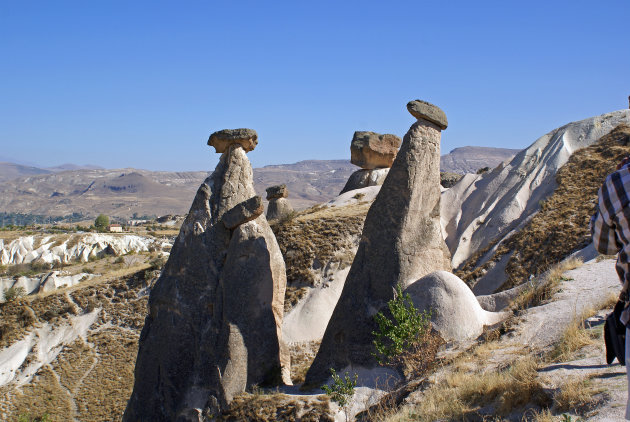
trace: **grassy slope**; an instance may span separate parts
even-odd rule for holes
[[[1,341],[5,345],[18,339],[28,330],[45,322],[55,326],[66,325],[68,315],[77,315],[101,308],[97,322],[93,324],[85,340],[79,339],[64,348],[54,361],[40,369],[31,382],[21,388],[0,387],[0,411],[6,415],[7,420],[16,420],[20,414],[38,418],[47,413],[52,421],[66,421],[75,418],[82,421],[120,420],[131,391],[138,339],[146,311],[147,296],[139,296],[139,291],[148,284],[144,270],[138,271],[135,273],[115,280],[106,279],[73,289],[66,289],[44,296],[31,297],[0,305],[4,325],[12,325],[13,330],[7,330]],[[146,268],[146,264],[138,268]]]
[[[99,421],[120,420],[133,386],[133,375],[140,331],[144,323],[148,296],[139,296],[139,291],[150,283],[144,278],[150,257],[139,254],[125,258],[125,262],[116,263],[113,257],[63,269],[73,273],[89,268],[93,271],[106,275],[73,287],[0,304],[0,347],[7,347],[23,337],[30,330],[44,323],[60,326],[67,324],[69,315],[78,315],[98,308],[102,309],[97,321],[91,328],[85,340],[79,339],[65,347],[52,363],[41,368],[30,383],[20,388],[0,387],[0,412],[8,420],[16,420],[21,414],[36,418],[48,413],[50,421],[65,421],[74,418],[83,421]],[[362,204],[343,208],[316,208],[303,211],[290,220],[274,226],[287,266],[290,285],[310,285],[313,280],[310,270],[315,259],[325,263],[340,249],[352,248],[352,238],[360,234],[368,205]],[[272,413],[270,403],[277,402],[287,409],[287,418],[295,417],[294,409],[298,409],[302,420],[327,420],[328,402],[297,403],[281,395],[257,397],[265,405],[258,409],[246,400],[238,399],[225,416],[225,420],[237,420],[244,415],[253,420],[273,420],[281,414]],[[311,361],[312,357],[292,349],[297,368],[302,360]]]
[[[532,219],[525,228],[504,242],[490,261],[481,266],[477,265],[478,261],[494,244],[472,256],[456,274],[471,285],[484,273],[487,268],[506,254],[513,253],[506,267],[508,279],[501,289],[510,288],[527,280],[530,274],[538,275],[569,255],[590,243],[590,234],[588,228],[590,216],[594,213],[598,190],[607,174],[613,171],[618,163],[626,156],[630,154],[630,126],[620,125],[593,145],[574,152],[567,163],[557,172],[556,179],[558,186],[553,195],[541,203],[541,209]]]

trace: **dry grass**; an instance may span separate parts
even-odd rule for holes
[[[287,286],[285,294],[284,311],[285,315],[305,296],[308,291],[306,287]]]
[[[549,409],[544,409],[540,410],[535,410],[531,412],[531,417],[530,422],[557,422],[558,419],[555,417],[553,415]]]
[[[341,250],[354,248],[357,237],[361,234],[364,221],[367,213],[368,205],[357,205],[335,208],[316,207],[297,213],[295,217],[288,221],[275,223],[271,226],[277,239],[286,264],[288,285],[297,287],[312,286],[315,280],[312,270],[320,269]],[[343,265],[351,265],[352,259],[347,262],[339,263]]]
[[[101,309],[96,323],[85,341],[79,339],[64,348],[53,362],[40,370],[32,382],[18,390],[7,387],[0,388],[0,409],[7,414],[8,420],[16,420],[19,414],[28,414],[35,417],[48,413],[53,421],[77,420],[90,421],[120,420],[133,386],[133,376],[139,335],[147,312],[147,296],[138,297],[139,290],[148,285],[152,281],[144,279],[144,270],[120,279],[111,280],[105,277],[99,281],[3,305],[1,309],[4,321],[8,320],[20,329],[1,341],[4,345],[12,343],[34,325],[46,321],[55,326],[67,325],[67,317],[72,313],[84,313],[97,308]]]
[[[543,407],[551,405],[551,398],[544,389],[537,372],[538,364],[532,357],[522,357],[503,370],[491,371],[456,371],[448,374],[431,388],[426,391],[412,412],[412,420],[427,421],[433,421],[441,419],[454,420],[465,420],[474,416],[478,418],[483,407],[483,414],[502,417],[531,405]]]
[[[573,412],[579,414],[583,414],[587,411],[595,407],[600,401],[595,397],[603,391],[593,386],[592,380],[587,377],[576,379],[571,379],[561,385],[558,391],[554,396],[554,409],[558,412]]]
[[[300,384],[304,382],[305,376],[315,357],[322,341],[311,341],[307,342],[294,343],[289,346],[291,358],[291,379],[294,384]]]
[[[562,281],[567,281],[563,274],[567,271],[580,267],[583,263],[581,259],[572,258],[563,261],[551,267],[545,275],[543,279],[535,285],[531,285],[524,289],[514,300],[511,305],[512,310],[522,310],[539,305],[547,301],[557,292]]]
[[[551,196],[541,203],[541,209],[524,228],[501,244],[492,258],[495,262],[507,254],[512,254],[506,268],[508,279],[501,289],[506,289],[522,283],[528,279],[530,275],[538,275],[546,271],[555,263],[559,262],[575,251],[587,245],[590,241],[590,234],[588,228],[590,216],[594,213],[598,190],[607,174],[613,171],[618,163],[626,156],[630,154],[630,126],[620,125],[602,138],[596,143],[573,153],[567,163],[556,173],[557,188]],[[479,267],[478,261],[497,241],[472,257],[458,270],[458,275],[468,283],[473,284],[484,272],[484,268],[490,266],[490,261]]]
[[[327,396],[320,396],[310,399],[297,400],[289,396],[280,393],[270,394],[253,394],[245,393],[234,398],[226,412],[217,419],[232,422],[242,421],[263,422],[281,421],[322,422],[333,422],[334,420],[331,413],[329,400]]]
[[[567,362],[575,359],[578,351],[587,346],[595,343],[599,335],[596,331],[590,330],[585,323],[586,319],[595,314],[595,310],[586,310],[583,314],[576,317],[571,322],[559,341],[555,345],[546,358],[550,361],[555,362]]]

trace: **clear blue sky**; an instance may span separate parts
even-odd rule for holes
[[[210,133],[225,128],[249,127],[258,130],[259,146],[249,155],[254,166],[295,162],[306,159],[349,159],[349,144],[355,129],[403,135],[414,120],[404,107],[409,100],[420,98],[438,105],[446,112],[450,125],[442,136],[442,153],[466,145],[524,148],[549,130],[569,122],[628,107],[630,88],[630,8],[629,0],[585,1],[372,1],[222,1],[0,1],[0,156],[45,165],[92,163],[110,168],[133,167],[160,170],[213,170],[219,157],[205,144]]]

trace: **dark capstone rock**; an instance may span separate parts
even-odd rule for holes
[[[227,228],[232,229],[240,225],[255,219],[264,212],[264,208],[261,196],[256,196],[240,203],[228,211],[223,216],[222,221]]]
[[[436,270],[451,271],[450,254],[442,236],[440,221],[440,131],[430,122],[418,119],[405,136],[401,148],[376,198],[367,215],[358,249],[341,294],[326,330],[318,353],[306,376],[306,385],[319,386],[329,377],[330,368],[341,370],[349,365],[370,368],[377,364],[372,354],[374,350],[372,331],[378,330],[373,316],[392,299],[395,287],[399,284],[404,288],[414,281]]]
[[[379,134],[374,132],[362,131],[356,131],[351,142],[351,163],[356,165],[364,169],[385,168],[391,167],[400,146],[401,140],[398,136],[390,134]]]
[[[445,114],[442,109],[430,103],[420,100],[413,100],[408,103],[407,106],[408,111],[417,119],[423,119],[435,124],[442,130],[446,129],[448,125],[448,122]]]
[[[281,185],[272,186],[266,189],[267,196],[267,200],[269,200],[277,198],[284,198],[288,197],[288,190],[286,185],[285,184],[281,184]]]
[[[224,153],[230,145],[236,144],[241,145],[246,152],[252,151],[256,146],[258,142],[258,136],[255,130],[244,128],[238,129],[226,129],[212,133],[208,141],[208,145],[213,146],[217,153]]]

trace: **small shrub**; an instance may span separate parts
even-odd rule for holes
[[[332,367],[330,370],[333,381],[332,385],[323,385],[322,388],[332,401],[338,404],[344,410],[347,422],[349,417],[348,412],[348,406],[353,395],[357,382],[358,376],[356,373],[352,379],[346,371],[343,380]]]
[[[430,322],[431,312],[424,311],[420,312],[416,309],[408,293],[403,295],[402,288],[399,284],[396,288],[396,293],[394,298],[388,302],[388,308],[391,315],[391,319],[386,316],[381,312],[377,313],[374,318],[379,327],[377,331],[371,333],[376,337],[373,341],[376,351],[373,355],[381,365],[393,363],[393,360],[402,355],[405,351],[410,349],[422,339],[430,332]]]
[[[25,289],[23,287],[19,286],[20,287],[13,287],[5,289],[3,293],[4,295],[4,300],[8,302],[13,301],[25,295],[26,293]]]
[[[365,197],[365,193],[360,192],[356,193],[353,197],[355,199],[359,201]]]
[[[151,271],[152,270],[161,270],[165,264],[167,259],[163,256],[159,256],[149,261]]]
[[[27,327],[34,324],[37,320],[36,316],[34,312],[31,308],[27,306],[23,306],[20,310],[17,315],[18,322],[23,326],[21,327]]]

